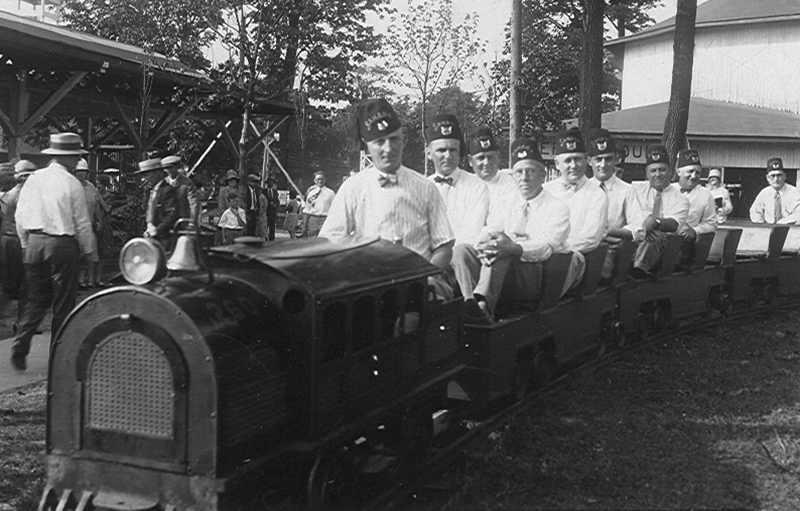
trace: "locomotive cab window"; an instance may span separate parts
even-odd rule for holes
[[[334,360],[342,357],[345,351],[347,335],[347,308],[344,302],[335,302],[325,307],[322,313],[321,344],[322,351],[321,356],[323,362]]]
[[[353,351],[358,351],[372,345],[375,339],[376,311],[375,298],[372,296],[361,296],[355,302],[353,308],[353,347]]]
[[[383,340],[392,338],[396,336],[396,330],[401,312],[399,307],[398,290],[394,287],[384,292],[381,296],[380,321],[380,336]]]

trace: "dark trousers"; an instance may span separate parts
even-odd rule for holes
[[[244,234],[247,236],[256,236],[256,231],[258,216],[258,211],[253,209],[251,210],[247,210],[245,214],[245,218],[246,226],[245,224]]]
[[[76,304],[80,264],[80,252],[77,240],[70,236],[55,237],[38,234],[30,234],[28,246],[23,255],[27,285],[27,299],[19,326],[18,332],[12,346],[12,352],[28,355],[32,338],[52,303],[53,315],[51,334],[51,345],[66,317]]]
[[[9,299],[18,300],[17,324],[20,320],[24,309],[25,297],[25,288],[24,267],[22,259],[22,250],[19,238],[14,235],[4,235],[0,237],[0,279],[4,293]]]
[[[272,214],[267,213],[267,220],[268,240],[272,242],[275,238],[276,224],[277,213],[276,212]]]

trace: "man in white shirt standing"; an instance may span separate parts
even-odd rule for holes
[[[335,192],[326,186],[326,177],[323,172],[319,171],[314,174],[314,184],[307,191],[305,197],[305,205],[302,212],[304,220],[303,225],[303,234],[299,234],[298,236],[314,237],[319,235],[320,230],[326,219],[335,195]]]
[[[585,267],[584,254],[596,249],[604,239],[607,230],[608,200],[605,193],[594,183],[589,181],[585,174],[588,167],[585,143],[581,133],[576,127],[558,135],[554,144],[555,164],[561,175],[560,178],[544,184],[544,190],[565,203],[570,208],[570,232],[567,242],[568,249],[573,251],[573,267],[576,272],[575,284],[580,283]]]
[[[465,316],[469,322],[481,324],[491,323],[497,302],[502,290],[513,299],[528,302],[536,300],[540,295],[542,267],[540,263],[555,253],[568,251],[566,243],[570,228],[569,219],[569,207],[542,189],[546,175],[546,168],[538,148],[538,143],[531,139],[518,139],[511,144],[511,156],[512,175],[518,190],[495,208],[476,246],[466,248],[459,244],[454,251],[453,266],[464,276],[464,280],[473,282],[472,286],[462,284],[462,293],[465,299]]]
[[[750,209],[750,218],[752,222],[776,224],[795,224],[800,217],[800,192],[796,187],[785,182],[786,176],[782,159],[777,157],[767,160],[767,179],[769,183],[757,196]]]
[[[686,219],[689,207],[688,200],[677,189],[670,186],[672,174],[668,153],[664,146],[658,145],[648,149],[646,155],[646,173],[647,181],[637,181],[630,184],[642,209],[643,219],[634,219],[634,223],[628,226],[634,234],[634,240],[639,243],[630,275],[636,279],[644,279],[651,276],[660,263],[666,243],[666,234],[676,232],[678,228]]]
[[[471,167],[477,176],[486,184],[489,194],[489,209],[496,205],[501,205],[511,196],[518,193],[516,184],[511,174],[499,170],[500,161],[499,148],[489,127],[483,126],[475,129],[470,135],[468,141],[469,159]]]
[[[589,162],[594,174],[590,182],[596,185],[606,194],[608,202],[607,219],[607,234],[604,240],[610,245],[602,273],[602,279],[607,279],[612,276],[616,261],[616,249],[622,239],[633,240],[633,233],[628,226],[634,218],[641,218],[641,209],[635,196],[631,191],[631,186],[617,176],[618,153],[614,139],[606,129],[593,129],[590,133],[587,151]]]
[[[678,267],[687,270],[694,260],[695,246],[698,235],[705,233],[716,232],[716,214],[713,197],[709,191],[705,188],[698,186],[702,172],[699,155],[696,150],[684,149],[679,152],[677,168],[679,182],[671,185],[687,198],[689,207],[685,221],[680,224],[677,233],[685,238],[678,260]]]
[[[183,163],[180,156],[170,155],[161,159],[161,165],[167,174],[165,178],[167,183],[175,189],[177,193],[177,202],[179,218],[189,218],[196,226],[199,218],[200,206],[196,187],[193,181],[182,173]]]
[[[23,251],[23,260],[29,300],[25,304],[16,337],[12,344],[11,364],[17,370],[23,371],[27,368],[26,359],[32,338],[51,304],[53,309],[51,343],[67,315],[75,305],[77,292],[81,257],[93,258],[95,243],[84,188],[72,173],[85,152],[78,134],[60,133],[50,135],[50,146],[41,153],[53,156],[48,166],[32,174],[20,192],[15,216],[17,231]]]
[[[463,135],[456,117],[449,114],[440,114],[432,118],[427,130],[428,143],[426,149],[426,157],[433,162],[435,172],[429,178],[436,186],[444,201],[450,225],[455,237],[455,244],[465,243],[471,245],[477,242],[481,229],[485,226],[489,203],[489,197],[487,187],[480,178],[459,168],[463,144]]]

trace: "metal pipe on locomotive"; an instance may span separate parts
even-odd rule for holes
[[[104,290],[84,300],[71,314],[57,336],[52,352],[48,385],[47,448],[48,480],[39,510],[221,510],[262,509],[281,498],[312,508],[355,504],[373,482],[379,488],[388,475],[414,470],[436,433],[504,397],[520,397],[572,362],[646,336],[649,332],[716,311],[728,312],[733,302],[742,307],[800,293],[800,227],[743,223],[723,226],[698,240],[695,264],[686,271],[673,272],[679,243],[669,240],[659,274],[651,281],[630,281],[623,263],[609,282],[599,282],[607,246],[588,254],[584,282],[576,294],[559,298],[571,255],[556,254],[544,264],[542,293],[536,303],[522,304],[501,300],[497,307],[502,319],[492,325],[463,325],[460,297],[447,303],[428,300],[426,279],[440,270],[402,246],[372,238],[337,245],[326,240],[240,244],[210,250],[205,271],[189,264],[159,280],[162,257],[139,239],[122,251],[122,268],[138,284]],[[628,261],[635,247],[624,242],[617,250],[619,261]]]

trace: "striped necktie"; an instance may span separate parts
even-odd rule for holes
[[[661,216],[662,198],[662,190],[656,190],[656,192],[653,204],[653,208],[652,213],[655,218],[659,218]]]
[[[780,192],[776,190],[774,201],[774,223],[777,223],[782,217],[782,208]]]
[[[527,238],[527,227],[528,217],[530,206],[527,201],[522,205],[518,220],[514,229],[514,233],[515,237],[520,238]]]

